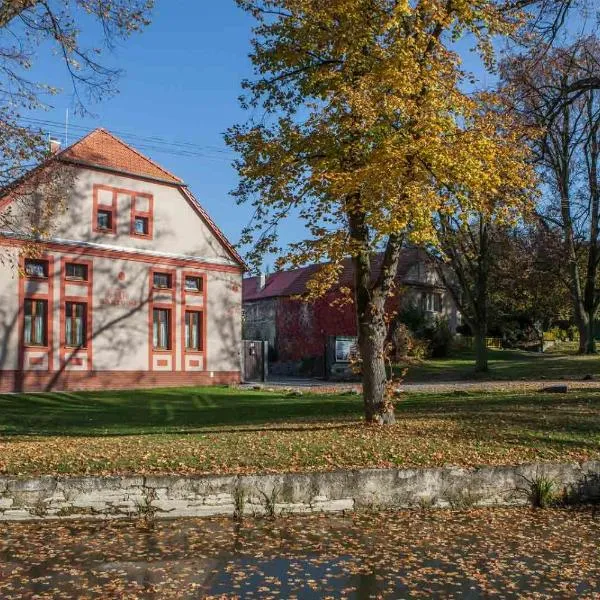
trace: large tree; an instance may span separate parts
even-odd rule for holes
[[[392,292],[401,246],[407,242],[436,241],[432,217],[440,211],[455,214],[459,211],[486,210],[496,190],[507,189],[503,200],[508,207],[518,202],[531,180],[517,132],[502,111],[485,109],[496,100],[466,92],[469,75],[462,67],[454,42],[463,35],[471,36],[486,66],[493,66],[492,37],[513,34],[523,25],[525,16],[505,2],[437,0],[237,0],[239,5],[256,19],[251,57],[256,77],[244,84],[248,92],[242,102],[256,115],[229,130],[225,139],[242,156],[236,164],[242,181],[235,193],[240,201],[252,203],[256,215],[244,239],[257,241],[257,252],[278,251],[278,224],[289,215],[299,216],[307,228],[307,237],[284,249],[284,259],[293,264],[328,260],[312,287],[317,294],[336,282],[344,257],[351,257],[355,274],[354,291],[366,418],[370,422],[394,422],[394,413],[387,391],[384,351],[386,332],[385,300]],[[372,270],[374,255],[383,252],[381,270]]]
[[[102,59],[102,52],[113,48],[114,42],[142,29],[148,22],[153,0],[3,0],[0,4],[0,188],[4,188],[34,165],[43,161],[48,151],[48,143],[42,132],[26,125],[22,118],[34,110],[47,108],[53,96],[61,92],[51,81],[41,81],[32,75],[36,60],[40,52],[53,52],[69,74],[75,110],[85,111],[90,103],[114,92],[119,70],[108,66]],[[21,210],[0,212],[0,229],[34,237],[44,233],[52,222],[52,213],[60,209],[69,174],[67,168],[60,172],[39,169],[30,185],[10,188],[10,193],[18,196],[17,200],[27,205]],[[44,188],[44,195],[36,194],[39,188]]]
[[[540,213],[550,228],[560,231],[562,239],[562,258],[569,271],[569,286],[573,307],[573,313],[579,329],[581,353],[595,353],[594,322],[600,302],[600,291],[597,280],[600,261],[600,183],[599,179],[600,141],[600,92],[590,87],[574,92],[574,84],[593,76],[600,66],[600,42],[594,37],[588,37],[568,47],[553,49],[540,58],[538,50],[514,57],[502,66],[506,89],[525,124],[537,130],[538,134],[532,137],[532,146],[536,152],[536,164],[542,180],[544,193]]]

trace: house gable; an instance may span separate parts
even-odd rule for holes
[[[97,129],[74,144],[50,158],[42,166],[46,171],[63,166],[69,167],[74,174],[64,190],[66,210],[57,216],[50,237],[57,241],[77,242],[138,251],[156,252],[199,259],[209,262],[229,263],[243,269],[243,261],[237,252],[180,179],[105,130]],[[8,205],[16,188],[28,181],[26,177],[9,190],[3,205],[0,199],[0,210]],[[31,172],[32,178],[39,168]]]

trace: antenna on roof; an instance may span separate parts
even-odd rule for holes
[[[65,147],[68,146],[68,133],[69,115],[69,110],[70,109],[66,108],[65,125]]]

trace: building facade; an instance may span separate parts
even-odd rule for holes
[[[326,375],[334,363],[348,363],[348,350],[357,334],[356,318],[354,305],[336,289],[309,303],[301,298],[307,291],[306,283],[314,276],[319,264],[303,268],[278,272],[270,275],[245,278],[243,284],[243,339],[267,340],[272,349],[270,372],[291,375]],[[388,300],[388,310],[391,314],[405,304],[417,305],[429,316],[446,318],[452,331],[456,330],[459,317],[455,304],[423,251],[415,248],[408,248],[403,251],[399,262],[396,280],[396,293]],[[353,271],[349,260],[340,275],[339,287],[352,288]],[[379,274],[379,257],[374,261],[373,278]]]
[[[36,171],[45,173],[47,179],[20,197],[18,191],[36,175],[35,171],[5,191],[0,203],[0,211],[11,211],[15,223],[19,214],[37,206],[30,196],[42,195],[49,182],[59,176],[64,178],[64,205],[52,216],[52,225],[42,241],[32,245],[28,236],[16,226],[0,232],[3,260],[0,266],[0,390],[92,389],[228,383],[240,380],[242,260],[181,180],[104,130],[96,130],[78,142],[51,157]]]

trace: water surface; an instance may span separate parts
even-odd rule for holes
[[[248,519],[238,524],[227,518],[158,521],[154,523],[109,522],[0,523],[0,598],[132,598],[327,598],[600,598],[600,519],[590,510],[487,509],[463,511],[403,511],[343,516],[319,515],[283,517],[273,521]]]

